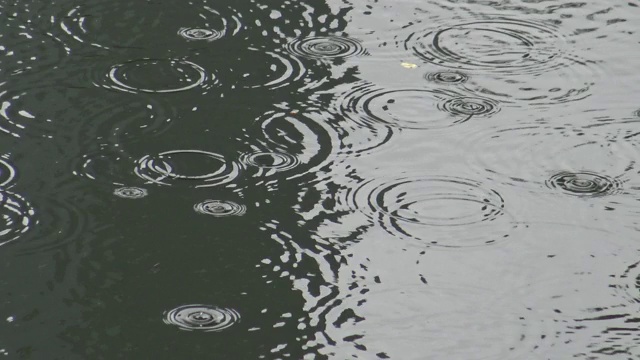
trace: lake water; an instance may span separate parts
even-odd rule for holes
[[[527,359],[639,359],[640,353],[640,84],[638,73],[640,55],[640,2],[632,1],[454,0],[230,1],[110,0],[0,0],[0,356],[12,359]]]

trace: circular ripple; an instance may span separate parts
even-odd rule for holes
[[[285,171],[296,167],[300,163],[296,157],[287,153],[273,152],[255,152],[241,155],[240,160],[245,165],[259,168],[280,171]]]
[[[180,35],[190,40],[203,35],[199,30],[203,30],[204,34],[213,33],[215,37],[207,40],[212,40],[237,34],[243,26],[241,22],[241,15],[231,8],[221,7],[214,9],[206,5],[205,1],[194,1],[183,3],[161,2],[149,2],[136,4],[128,3],[115,4],[108,1],[94,1],[90,3],[84,2],[68,10],[64,13],[52,15],[50,19],[51,23],[61,31],[61,37],[69,38],[78,43],[106,49],[114,49],[126,47],[137,48],[157,47],[165,44],[173,38],[178,30]]]
[[[208,82],[215,82],[216,78],[209,74],[201,67],[189,61],[172,59],[152,59],[146,58],[131,61],[111,66],[106,76],[106,83],[93,83],[97,86],[133,93],[171,93],[185,91],[200,87],[205,87]]]
[[[16,177],[16,171],[13,165],[4,159],[0,157],[0,187],[5,189],[11,186],[13,182]]]
[[[125,187],[124,185],[132,182],[137,179],[131,172],[131,164],[135,160],[121,150],[116,151],[101,149],[90,152],[76,158],[72,173],[76,176],[112,186]]]
[[[228,66],[230,73],[234,78],[224,79],[225,83],[244,88],[265,88],[274,89],[284,87],[301,81],[307,72],[306,68],[297,58],[293,57],[286,53],[264,51],[252,48],[248,48],[246,51],[239,53],[233,58],[233,62],[222,66]]]
[[[458,94],[447,90],[411,89],[399,89],[393,90],[377,89],[369,85],[364,85],[340,96],[338,112],[344,114],[350,119],[365,126],[377,123],[401,128],[414,129],[437,129],[449,127],[469,120],[472,116],[479,115],[487,116],[497,112],[497,104],[487,99],[462,97]]]
[[[200,40],[211,41],[216,40],[221,38],[225,35],[217,30],[194,28],[181,28],[178,32],[178,34],[186,39],[191,40]]]
[[[425,76],[425,80],[436,82],[442,84],[460,84],[464,83],[468,80],[468,76],[463,73],[451,71],[444,72],[427,73]]]
[[[164,321],[166,324],[178,326],[180,329],[193,331],[193,330],[210,332],[213,331],[221,331],[230,327],[241,320],[239,313],[232,309],[222,308],[214,306],[195,304],[181,306],[164,313]]]
[[[607,133],[608,129],[602,127],[596,128],[592,131],[583,127],[575,126],[572,118],[564,122],[551,125],[535,122],[529,122],[498,128],[489,128],[479,131],[455,144],[461,158],[466,160],[466,167],[476,172],[480,179],[528,189],[537,192],[543,189],[547,193],[544,182],[556,174],[559,169],[572,172],[579,172],[583,169],[587,169],[594,174],[610,174],[615,178],[622,178],[635,168],[636,150],[625,137],[627,132]],[[620,182],[616,179],[614,189],[619,187]],[[630,130],[630,134],[638,131]]]
[[[58,67],[66,60],[69,50],[49,33],[45,34],[42,30],[32,26],[31,19],[23,22],[13,18],[3,7],[2,11],[4,15],[0,28],[0,73],[3,77],[2,83],[8,80],[10,76],[31,72],[38,73],[39,85],[49,77],[47,71]]]
[[[512,19],[497,19],[493,20],[474,21],[440,28],[421,34],[413,34],[405,42],[405,48],[412,51],[425,61],[448,67],[477,71],[481,70],[492,71],[537,72],[553,66],[555,60],[561,57],[563,50],[559,45],[563,43],[563,39],[553,28],[546,24]]]
[[[2,220],[2,226],[0,229],[0,245],[4,245],[17,239],[29,230],[34,222],[35,211],[25,199],[19,195],[5,191],[0,191],[0,217]]]
[[[148,191],[146,189],[135,187],[122,187],[114,190],[114,195],[115,195],[122,198],[131,199],[137,199],[145,197],[148,195]]]
[[[474,116],[485,116],[490,115],[498,111],[498,107],[497,103],[489,99],[479,98],[464,97],[462,98],[456,98],[447,100],[441,104],[441,109],[454,115],[467,116],[469,117]]]
[[[232,181],[238,176],[239,170],[239,165],[233,162],[227,160],[221,155],[215,153],[197,150],[174,150],[161,153],[154,156],[147,155],[137,161],[135,170],[135,174],[144,179],[150,182],[163,185],[185,185],[198,188],[214,186],[224,184]]]
[[[261,171],[254,176],[269,175],[274,172],[288,170],[296,167],[296,172],[293,176],[311,172],[325,165],[327,159],[332,152],[334,141],[332,129],[328,127],[324,119],[315,119],[301,113],[269,111],[256,119],[255,124],[245,130],[247,143],[253,148],[271,149],[267,152],[251,152],[241,156],[241,162],[246,166],[257,167]]]
[[[514,223],[505,211],[504,199],[494,190],[485,190],[482,184],[473,180],[455,177],[442,176],[438,177],[406,177],[391,179],[383,183],[366,182],[358,186],[348,194],[347,201],[352,208],[368,210],[370,216],[378,221],[385,230],[394,236],[419,240],[422,244],[454,248],[479,246],[493,244],[509,236],[504,227],[515,227]]]
[[[246,212],[246,207],[231,201],[215,200],[206,200],[202,202],[194,205],[194,210],[201,214],[209,215],[218,217],[235,216],[243,216]]]
[[[364,54],[364,49],[359,41],[347,37],[331,36],[314,36],[294,39],[287,44],[287,48],[292,54],[308,58],[325,59],[344,58]]]
[[[579,196],[590,197],[609,195],[620,191],[622,187],[622,181],[592,172],[561,172],[551,177],[546,183],[547,187],[554,189],[558,188],[567,194]]]

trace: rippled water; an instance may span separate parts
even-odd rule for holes
[[[542,1],[318,0],[272,3],[255,1],[24,1],[0,0],[0,235],[1,279],[0,354],[17,359],[215,359],[635,359],[640,357],[640,177],[640,102],[636,60],[640,54],[640,3],[591,0],[580,2]]]

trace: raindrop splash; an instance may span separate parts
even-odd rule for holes
[[[246,206],[242,205],[236,203],[231,201],[215,200],[206,200],[202,202],[194,205],[194,210],[198,213],[217,217],[236,216],[243,216],[246,212]]]
[[[468,80],[468,76],[464,73],[451,71],[445,71],[447,72],[442,72],[428,73],[425,75],[425,79],[431,82],[435,82],[441,84],[463,84]]]
[[[295,55],[315,59],[327,59],[344,58],[361,55],[365,53],[364,49],[359,41],[348,37],[330,36],[312,36],[314,37],[299,38],[292,40],[287,45],[288,51]]]
[[[225,34],[217,31],[217,30],[194,28],[181,28],[178,32],[179,35],[188,40],[205,41],[213,41],[222,38]]]
[[[164,323],[176,326],[182,330],[195,331],[213,332],[225,330],[241,320],[239,313],[232,309],[223,308],[214,306],[196,304],[192,305],[184,305],[164,313]]]
[[[122,187],[114,190],[113,194],[121,198],[130,199],[137,199],[145,197],[148,195],[148,191],[145,189],[137,187]]]
[[[610,195],[619,192],[622,188],[622,181],[617,179],[591,172],[585,171],[580,172],[561,172],[554,175],[545,183],[550,189],[560,189],[566,194],[584,197],[594,197]]]

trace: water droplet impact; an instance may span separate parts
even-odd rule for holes
[[[128,92],[137,93],[171,93],[185,91],[200,87],[206,86],[208,82],[215,82],[215,78],[201,67],[189,61],[172,59],[146,59],[134,60],[112,66],[106,75],[108,83],[94,83],[97,86]]]
[[[271,169],[279,171],[284,171],[289,170],[297,166],[299,163],[298,159],[294,156],[286,153],[276,152],[253,152],[255,153],[244,154],[240,157],[240,161],[245,165],[264,169]]]
[[[584,171],[585,172],[561,172],[551,177],[546,183],[549,188],[554,189],[558,188],[571,195],[590,197],[604,196],[613,194],[621,190],[622,186],[622,181],[602,175],[596,173]]]
[[[432,90],[424,89],[377,89],[368,84],[360,87],[355,87],[348,92],[340,96],[339,113],[344,114],[351,120],[364,126],[369,126],[375,123],[410,129],[441,129],[465,122],[475,115],[489,116],[498,110],[496,103],[487,99],[477,98],[466,98],[452,91],[443,89]]]
[[[122,198],[131,199],[137,199],[145,197],[148,195],[148,191],[146,189],[135,187],[122,187],[114,190],[114,195],[115,195]]]
[[[215,200],[206,200],[202,202],[194,205],[194,209],[197,213],[219,217],[234,216],[243,216],[246,212],[246,207],[231,201]]]
[[[441,104],[441,108],[445,111],[449,112],[454,115],[469,116],[487,116],[496,113],[499,109],[497,103],[491,100],[483,98],[478,98],[465,97],[461,98],[456,98],[447,100]]]
[[[423,245],[455,248],[479,246],[494,244],[508,237],[511,228],[515,227],[515,223],[509,214],[505,212],[505,202],[501,195],[494,190],[485,190],[483,184],[469,179],[445,176],[409,177],[393,178],[383,182],[378,179],[360,184],[348,193],[346,201],[352,208],[361,210],[378,222],[387,232],[396,237],[417,240]]]
[[[461,84],[465,83],[468,79],[468,75],[458,72],[449,71],[445,72],[427,73],[424,78],[429,81],[435,82],[441,84]]]
[[[147,155],[137,161],[137,165],[134,171],[136,175],[152,183],[164,185],[184,185],[197,188],[214,186],[224,184],[232,181],[238,176],[239,170],[239,165],[234,162],[226,160],[222,155],[211,152],[196,150],[174,150],[160,153],[153,156]]]
[[[164,323],[177,326],[183,330],[212,332],[217,331],[221,331],[230,327],[241,320],[239,313],[232,309],[222,308],[214,306],[195,304],[197,305],[184,305],[164,313]]]
[[[424,33],[413,33],[405,42],[405,48],[412,51],[425,61],[447,67],[478,71],[482,70],[503,72],[507,71],[528,72],[539,72],[544,69],[554,66],[554,60],[560,58],[563,52],[562,45],[562,37],[556,33],[555,29],[546,24],[512,19],[497,19],[493,20],[474,21],[451,26],[447,25]]]
[[[335,36],[315,36],[313,37],[298,38],[291,41],[287,44],[287,48],[292,54],[304,57],[318,59],[326,59],[345,58],[364,54],[364,50],[360,42],[352,38]]]
[[[186,39],[191,40],[200,40],[211,41],[219,39],[223,37],[224,33],[219,32],[215,30],[208,29],[192,28],[181,28],[178,32],[178,34]]]
[[[15,240],[28,231],[34,222],[35,211],[25,199],[19,195],[5,191],[0,191],[0,219],[1,224],[0,229],[0,245],[6,244]]]

